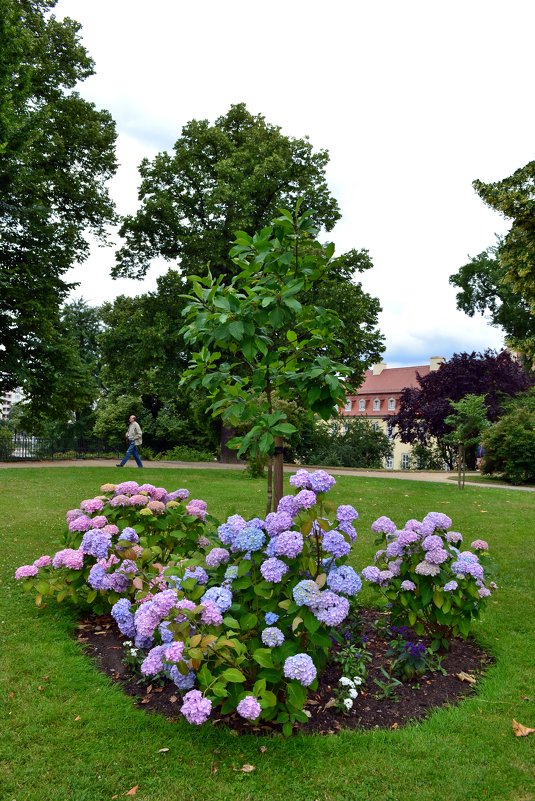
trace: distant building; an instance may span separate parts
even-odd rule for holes
[[[8,419],[12,406],[19,402],[23,399],[23,395],[20,389],[9,392],[7,392],[0,396],[0,411],[1,419],[5,420]]]
[[[364,381],[355,394],[348,395],[345,407],[339,411],[342,417],[365,417],[376,427],[388,434],[386,418],[398,412],[401,392],[405,387],[419,388],[416,375],[424,376],[439,369],[440,365],[445,361],[445,357],[431,357],[429,364],[416,366],[396,368],[390,368],[383,362],[376,364],[366,372]],[[386,460],[385,468],[393,469],[409,469],[412,446],[393,438],[393,456]]]

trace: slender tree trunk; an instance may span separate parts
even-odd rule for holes
[[[275,437],[275,454],[273,460],[274,465],[273,476],[274,489],[273,510],[276,511],[279,502],[283,495],[283,437]]]
[[[266,517],[272,510],[273,484],[273,460],[271,456],[268,462],[267,473],[267,496],[266,513]]]

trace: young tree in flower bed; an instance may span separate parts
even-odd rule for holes
[[[322,470],[311,473],[301,470],[289,480],[297,492],[282,498],[276,512],[268,514],[265,520],[249,520],[233,514],[218,530],[219,543],[206,554],[203,565],[172,566],[164,573],[172,589],[143,597],[144,589],[133,606],[124,598],[111,610],[123,634],[134,640],[136,647],[152,646],[140,668],[148,676],[164,671],[182,689],[188,689],[181,710],[189,723],[200,724],[206,720],[215,706],[220,714],[236,713],[245,719],[272,721],[281,726],[284,733],[291,734],[294,724],[308,720],[303,709],[309,688],[317,687],[317,677],[325,665],[336,629],[349,614],[350,600],[361,590],[360,576],[346,563],[356,534],[352,523],[359,516],[354,508],[343,504],[336,509],[324,497],[335,480]]]
[[[43,555],[31,565],[21,566],[16,572],[16,579],[23,579],[25,590],[36,592],[36,604],[41,605],[44,597],[55,597],[58,602],[65,600],[79,606],[90,606],[95,613],[107,612],[122,596],[133,597],[136,590],[144,585],[161,588],[161,561],[167,563],[172,555],[176,560],[200,552],[200,548],[211,545],[205,534],[207,529],[206,521],[214,522],[207,514],[205,501],[192,500],[185,504],[189,496],[188,490],[182,489],[169,493],[164,488],[128,481],[117,485],[105,483],[101,488],[102,495],[82,501],[79,508],[67,512],[67,531],[64,537],[64,548],[53,556]]]
[[[450,530],[453,521],[444,514],[431,511],[422,521],[409,520],[401,531],[388,517],[381,517],[372,524],[372,530],[380,535],[376,543],[384,545],[375,555],[375,564],[364,568],[361,577],[377,586],[389,603],[392,622],[399,625],[410,625],[416,634],[431,636],[433,650],[448,649],[451,637],[460,636],[467,638],[473,619],[477,618],[491,592],[496,586],[492,581],[486,586],[482,561],[488,558],[488,544],[482,540],[476,540],[470,544],[477,553],[460,550],[462,534]]]

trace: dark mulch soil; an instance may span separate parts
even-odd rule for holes
[[[471,640],[455,640],[441,663],[447,675],[437,672],[427,673],[395,688],[392,697],[383,698],[380,688],[374,683],[374,679],[386,682],[380,667],[389,668],[388,660],[385,654],[388,647],[388,639],[376,629],[376,622],[383,614],[375,610],[361,610],[362,633],[367,637],[366,647],[372,656],[367,679],[350,712],[341,712],[329,705],[341,674],[340,666],[335,663],[329,664],[322,676],[318,690],[310,694],[306,709],[310,714],[309,722],[300,726],[300,730],[311,733],[332,734],[342,729],[398,728],[409,721],[425,718],[434,708],[458,703],[465,696],[474,692],[479,677],[493,660]],[[146,684],[123,663],[123,639],[110,616],[90,617],[78,625],[78,640],[103,672],[119,683],[125,692],[135,698],[135,703],[152,712],[158,712],[171,719],[178,719],[181,702],[180,694],[172,682]],[[229,725],[233,730],[263,733],[271,731],[267,726],[251,726],[236,715],[211,722]]]

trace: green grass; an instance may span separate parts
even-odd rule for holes
[[[71,635],[77,618],[69,608],[52,604],[39,611],[12,578],[15,568],[55,549],[64,528],[64,512],[97,493],[101,482],[118,479],[110,468],[51,468],[5,469],[0,471],[1,533],[1,611],[0,680],[1,686],[0,797],[9,801],[98,801],[122,796],[137,784],[136,801],[232,801],[315,801],[529,801],[535,799],[535,735],[516,739],[511,732],[511,718],[535,728],[535,550],[533,536],[534,494],[490,488],[467,487],[461,492],[453,485],[341,476],[331,494],[335,501],[353,504],[361,512],[354,564],[361,569],[374,552],[369,523],[384,513],[399,523],[432,510],[448,513],[469,544],[474,537],[487,539],[500,569],[499,586],[474,634],[497,660],[480,684],[477,694],[456,707],[440,709],[424,722],[397,731],[345,732],[333,737],[299,735],[287,741],[277,737],[235,736],[227,729],[207,725],[197,728],[142,711],[93,666]],[[221,519],[228,514],[263,515],[265,499],[264,482],[248,479],[240,472],[148,468],[144,470],[143,479],[172,490],[185,485],[194,497],[207,499],[211,512]],[[257,768],[247,775],[239,770],[245,762]],[[132,468],[120,477],[138,477]]]

